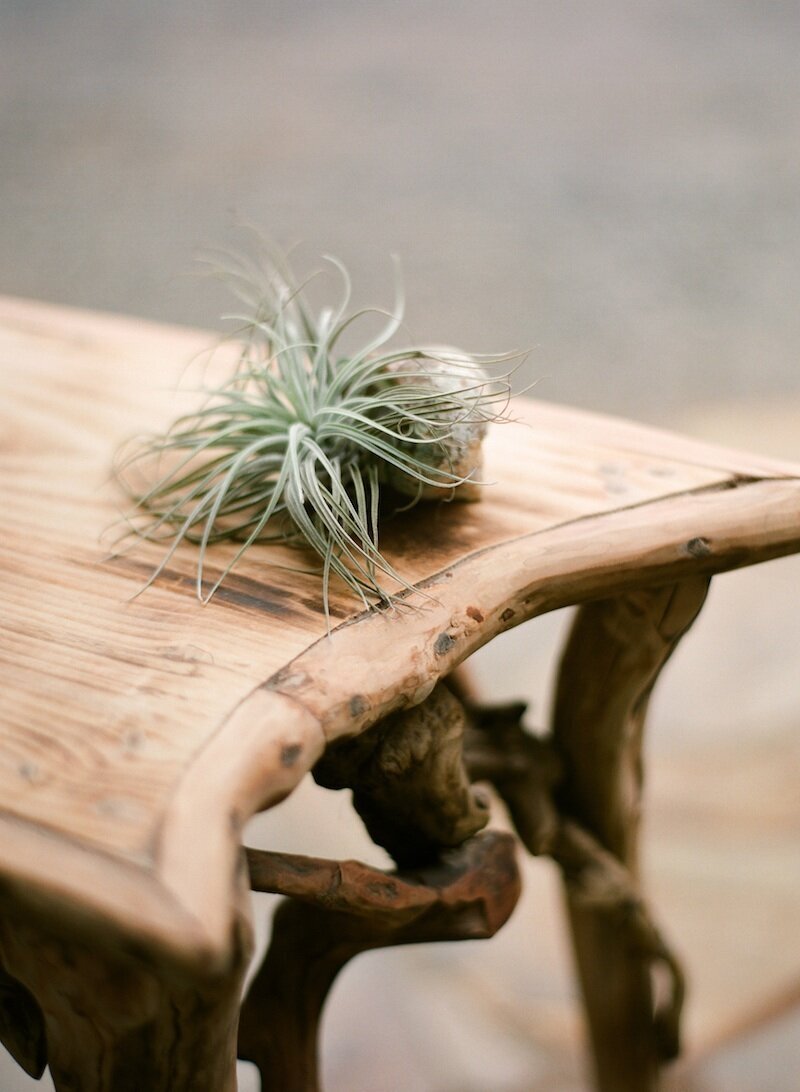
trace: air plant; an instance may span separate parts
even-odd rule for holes
[[[137,536],[169,546],[146,586],[158,577],[183,541],[197,545],[196,594],[207,603],[248,548],[258,540],[308,547],[318,555],[324,611],[328,617],[330,580],[337,576],[365,605],[394,603],[396,594],[390,587],[410,588],[379,550],[379,527],[385,491],[403,492],[405,507],[432,497],[474,499],[480,486],[480,445],[488,423],[504,417],[510,390],[507,373],[490,379],[484,367],[513,359],[513,354],[480,358],[449,350],[388,347],[402,325],[404,304],[400,289],[392,312],[369,309],[348,313],[352,286],[345,267],[333,257],[324,259],[341,278],[342,294],[338,304],[314,313],[307,300],[309,282],[299,283],[283,260],[270,255],[259,268],[242,259],[224,271],[246,311],[234,316],[242,352],[227,381],[209,392],[198,411],[178,419],[166,433],[139,440],[119,454],[115,474],[139,508],[129,527]],[[234,540],[239,546],[208,588],[204,576],[211,545],[224,540]],[[382,329],[346,352],[342,346],[371,315],[383,315]]]

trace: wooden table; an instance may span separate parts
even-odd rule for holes
[[[516,882],[503,837],[472,834],[483,821],[460,764],[461,733],[468,731],[467,774],[496,782],[529,849],[555,855],[564,873],[600,1088],[654,1089],[660,1061],[674,1051],[675,995],[668,1016],[652,1010],[651,971],[659,959],[681,980],[635,884],[641,736],[648,696],[659,671],[701,606],[714,573],[800,550],[800,467],[720,449],[628,423],[534,402],[518,404],[519,422],[494,428],[487,444],[487,476],[496,482],[478,505],[425,505],[388,525],[381,543],[400,572],[426,592],[415,610],[359,613],[346,595],[332,596],[333,633],[327,638],[317,579],[274,566],[295,556],[272,546],[254,547],[207,607],[195,598],[192,547],[179,551],[158,583],[136,598],[158,555],[144,547],[114,558],[104,544],[121,502],[108,470],[114,449],[129,434],[162,426],[197,398],[174,390],[190,358],[208,347],[211,335],[15,300],[0,301],[0,472],[0,649],[3,667],[0,723],[1,1037],[30,1073],[49,1063],[58,1090],[233,1089],[241,982],[250,952],[249,885],[282,890],[319,914],[360,915],[370,936],[355,946],[492,932],[511,910]],[[330,865],[241,852],[240,831],[250,815],[282,800],[315,765],[321,781],[353,783],[359,735],[380,721],[401,735],[425,723],[448,724],[453,815],[423,836],[444,846],[471,836],[442,874],[407,872],[387,880],[391,906],[380,904],[372,871],[346,873],[339,903],[331,904]],[[502,712],[483,715],[457,682],[445,693],[437,684],[493,636],[538,614],[581,603],[561,666],[552,734],[533,755],[517,724],[486,734]],[[310,1089],[316,1080],[308,1042],[282,1064],[258,1018],[276,1006],[286,1020],[314,1025],[316,1015],[288,1013],[266,986],[246,1009],[240,1053],[260,1061],[266,1087]],[[466,884],[485,912],[479,926],[452,916]],[[425,904],[425,926],[408,926],[408,907]],[[404,906],[402,929],[394,919],[393,898]],[[409,804],[408,829],[420,818]]]

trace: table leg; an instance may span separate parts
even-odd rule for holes
[[[616,599],[589,603],[579,610],[560,665],[553,723],[553,744],[564,765],[557,798],[560,813],[577,821],[636,876],[642,777],[641,747],[648,701],[659,672],[700,611],[707,592],[708,579],[697,577],[675,584],[631,592]],[[566,899],[592,1045],[599,1092],[651,1092],[658,1087],[659,1066],[672,1047],[665,1047],[656,1009],[652,977],[653,953],[641,950],[631,939],[636,933],[625,926],[625,904],[613,908],[588,905],[567,888]]]
[[[27,989],[0,965],[0,1041],[23,1070],[38,1081],[46,1067],[46,1033],[43,1015],[37,1002]]]
[[[470,784],[461,750],[468,720],[464,707],[442,683],[419,705],[391,715],[364,734],[332,745],[314,769],[315,780],[331,789],[352,788],[355,807],[374,841],[388,850],[402,870],[387,874],[354,862],[326,861],[248,850],[252,887],[291,896],[276,912],[270,948],[244,1002],[240,1029],[239,1056],[257,1063],[265,1088],[283,1092],[314,1092],[317,1088],[317,1030],[325,998],[338,972],[355,954],[375,948],[437,940],[473,939],[492,935],[508,917],[520,891],[512,836],[494,833],[473,837],[488,821],[487,804]]]
[[[265,1092],[318,1092],[317,1036],[324,1003],[335,978],[350,959],[368,950],[402,945],[490,937],[507,921],[520,893],[520,881],[515,858],[515,839],[509,834],[490,832],[471,839],[459,848],[445,852],[437,864],[411,872],[386,873],[354,861],[337,862],[248,849],[253,889],[291,894],[276,910],[270,946],[243,1004],[239,1037],[239,1056],[258,1065]]]
[[[244,916],[239,923],[233,962],[224,974],[202,977],[150,964],[98,934],[94,943],[75,923],[50,922],[17,913],[0,920],[0,957],[9,974],[36,1000],[45,1030],[47,1063],[57,1092],[236,1092],[236,1037],[242,983],[250,946],[250,929]],[[29,1072],[34,1072],[27,1060],[36,1058],[31,1049],[14,1053]]]

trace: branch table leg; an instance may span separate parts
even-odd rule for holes
[[[576,821],[636,877],[642,772],[641,747],[648,700],[658,674],[702,607],[707,591],[708,579],[698,577],[673,585],[641,590],[610,600],[590,603],[579,610],[561,662],[553,722],[553,743],[564,767],[557,797],[560,813]],[[589,904],[567,885],[567,903],[595,1061],[597,1086],[602,1092],[650,1092],[657,1088],[660,1063],[676,1050],[675,1033],[656,1012],[652,979],[653,952],[643,950],[631,939],[642,933],[625,920],[625,902],[611,906]]]
[[[69,923],[40,922],[31,912],[4,915],[0,922],[0,958],[5,968],[0,985],[16,1004],[13,1024],[2,1021],[3,1037],[24,1069],[38,1077],[47,1061],[56,1092],[236,1092],[236,1033],[243,977],[250,952],[250,929],[245,907],[246,889],[240,884],[241,914],[235,929],[233,959],[228,967],[206,975],[183,968],[156,965],[107,937],[71,928]]]
[[[11,976],[0,965],[0,1041],[25,1072],[36,1079],[40,1079],[47,1063],[46,1048],[46,1032],[43,1014],[34,997],[21,983]]]
[[[265,1092],[316,1092],[318,1085],[317,1036],[323,1005],[338,972],[358,953],[377,948],[435,941],[484,938],[492,936],[508,919],[520,893],[520,881],[515,859],[515,840],[511,835],[489,832],[445,853],[440,863],[417,871],[386,873],[353,861],[340,862],[247,850],[253,889],[292,895],[277,907],[270,946],[242,1008],[239,1035],[239,1057],[257,1064]]]

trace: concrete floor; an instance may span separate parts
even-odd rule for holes
[[[362,302],[384,303],[391,295],[390,251],[403,258],[413,335],[482,351],[532,346],[521,381],[538,378],[537,396],[667,424],[742,447],[800,457],[800,185],[800,8],[789,0],[759,6],[730,0],[549,4],[358,0],[205,0],[106,5],[96,0],[6,0],[0,18],[0,291],[212,327],[229,303],[219,286],[188,276],[197,247],[240,245],[235,223],[249,220],[283,244],[304,239],[306,259],[328,250],[348,261]],[[799,778],[798,562],[785,560],[719,579],[698,625],[669,667],[652,710],[646,882],[693,977],[687,1029],[698,1063],[674,1078],[675,1092],[795,1092],[800,1068],[800,935]],[[324,1063],[327,1092],[575,1092],[585,1089],[574,995],[553,873],[545,862],[527,862],[525,899],[505,931],[486,944],[377,953],[357,961],[336,988],[325,1026]],[[342,798],[305,786],[282,807],[254,824],[251,839],[306,852],[376,858]],[[555,615],[515,632],[476,658],[485,693],[529,697],[535,723],[545,722],[552,660],[567,618]],[[53,1086],[18,1080],[0,1057],[0,1087],[5,1092]],[[783,1015],[744,1035],[752,1009],[771,1008]],[[243,1065],[241,1089],[255,1088]]]

